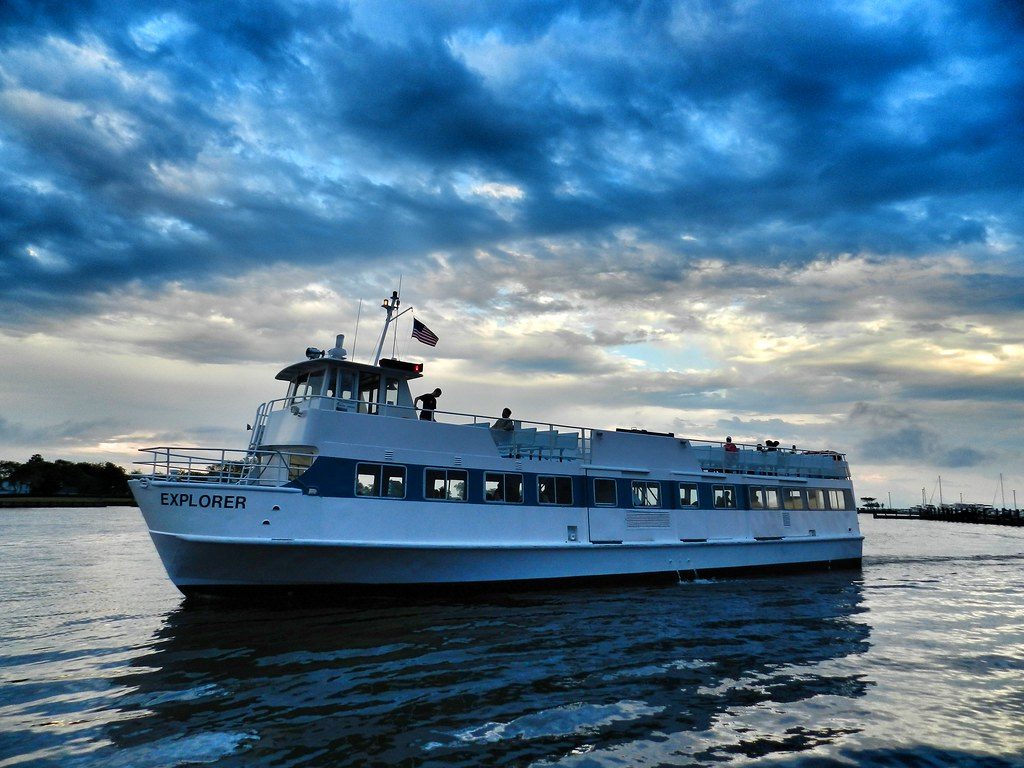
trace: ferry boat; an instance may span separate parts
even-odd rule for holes
[[[343,594],[478,585],[511,589],[525,584],[645,578],[689,579],[713,574],[859,566],[862,543],[848,465],[844,454],[717,442],[633,429],[592,428],[417,408],[413,385],[424,376],[423,364],[380,357],[389,328],[403,313],[397,291],[381,304],[387,315],[371,363],[349,359],[341,334],[332,349],[307,348],[305,357],[276,374],[287,386],[285,396],[259,405],[247,449],[148,447],[147,471],[129,482],[170,580],[187,596],[335,588]]]

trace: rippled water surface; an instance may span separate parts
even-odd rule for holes
[[[864,571],[691,583],[661,587],[581,589],[444,601],[313,608],[186,608],[164,574],[136,510],[0,510],[0,766],[165,766],[211,764],[227,766],[636,766],[691,765],[1024,766],[1024,529],[861,519],[866,539]]]

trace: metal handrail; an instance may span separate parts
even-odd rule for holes
[[[837,479],[850,479],[849,467],[842,453],[823,451],[764,451],[738,450],[732,453],[717,445],[693,446],[698,453],[698,460],[702,470],[712,472],[773,476]]]
[[[782,468],[787,475],[849,479],[849,471],[845,455],[834,451],[800,450],[780,447],[766,449],[743,443],[733,443],[737,450],[725,452],[725,442],[664,435],[665,439],[674,439],[693,447],[700,455],[699,462],[703,470],[770,475],[778,474]],[[510,431],[508,440],[495,440],[500,452],[504,456],[533,458],[584,459],[590,454],[593,432],[605,431],[574,425],[516,419],[516,430]],[[360,412],[389,417],[399,414],[405,419],[421,410],[413,406],[372,402],[351,398],[340,398],[318,395],[293,396],[268,401],[260,405],[257,411],[250,448],[254,450],[258,447],[263,428],[270,414],[289,408],[298,413],[314,410]],[[439,423],[451,423],[453,419],[467,425],[490,424],[499,417],[437,409],[432,412]],[[576,433],[577,443],[573,448],[559,444],[560,429]],[[527,434],[535,428],[536,434]]]
[[[132,462],[137,465],[150,467],[150,473],[142,477],[189,483],[245,485],[259,486],[280,486],[292,479],[308,466],[305,462],[314,458],[316,454],[305,452],[288,452],[277,450],[253,450],[218,448],[177,447],[162,446],[140,449],[141,452],[151,454],[151,460]],[[302,457],[302,462],[294,463],[289,460],[293,457]]]
[[[581,426],[515,419],[516,429],[508,432],[510,440],[497,444],[502,455],[533,458],[553,458],[569,460],[586,456],[589,452],[591,430]],[[373,415],[391,416],[395,412],[415,415],[419,409],[412,406],[382,403],[371,403],[363,400],[313,395],[278,398],[261,404],[257,410],[250,447],[254,449],[258,446],[262,428],[272,413],[287,409],[297,409],[296,414],[314,410],[360,412],[360,408],[371,410]],[[485,424],[489,426],[500,417],[437,409],[433,411],[435,416],[451,417],[466,420],[455,424],[470,426]],[[576,444],[573,448],[558,444],[558,436],[575,432]],[[536,440],[520,440],[524,430],[528,430],[536,428]],[[446,420],[437,423],[451,423]]]

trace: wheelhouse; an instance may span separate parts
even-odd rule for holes
[[[377,366],[324,357],[295,363],[279,372],[275,378],[289,382],[285,398],[287,406],[356,412],[366,414],[382,414],[404,418],[416,418],[409,382],[422,376],[422,364],[394,360],[382,359]]]

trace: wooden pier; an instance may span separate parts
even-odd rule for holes
[[[857,511],[865,514],[869,513],[876,519],[928,520],[950,522],[1010,526],[1024,526],[1024,514],[1021,510],[1001,509],[987,509],[971,508],[959,509],[948,507],[938,508],[930,507],[914,507],[907,509],[880,509],[872,510],[862,509]]]

